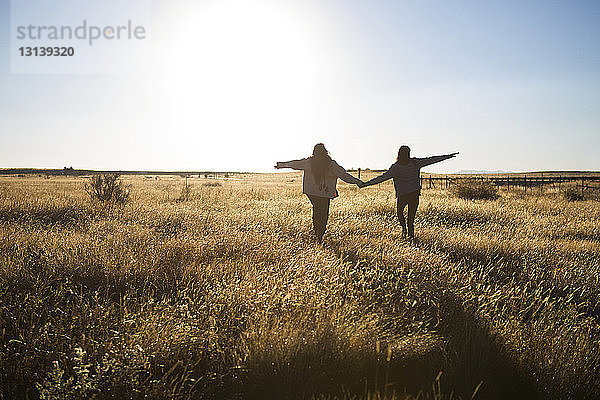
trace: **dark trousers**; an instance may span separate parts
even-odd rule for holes
[[[307,195],[313,207],[313,212],[312,216],[313,220],[313,226],[315,235],[318,242],[321,243],[325,232],[328,219],[329,209],[331,199],[323,197],[311,195]]]
[[[408,231],[408,237],[414,237],[414,222],[419,202],[420,191],[416,191],[402,195],[397,198],[397,213],[399,221],[402,227],[403,235],[406,235]],[[408,204],[408,230],[406,224],[404,216],[404,209]]]

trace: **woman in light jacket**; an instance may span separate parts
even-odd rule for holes
[[[407,146],[401,146],[398,153],[397,161],[383,174],[365,183],[365,187],[383,182],[389,179],[393,179],[397,203],[397,214],[404,236],[414,237],[414,222],[419,200],[421,186],[420,185],[420,168],[455,157],[459,153],[421,158],[410,158],[410,148]],[[404,209],[408,204],[408,230],[404,218]]]
[[[338,177],[348,183],[355,184],[361,187],[365,184],[351,175],[342,167],[332,160],[322,142],[314,145],[313,156],[303,159],[285,162],[277,162],[275,168],[289,168],[297,170],[303,170],[303,193],[307,195],[313,207],[313,222],[314,232],[318,243],[322,243],[328,219],[330,200],[338,196],[336,186]]]

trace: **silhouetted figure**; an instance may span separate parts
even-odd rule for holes
[[[434,156],[426,158],[410,158],[410,148],[407,146],[401,146],[398,153],[397,161],[383,174],[365,183],[365,187],[383,182],[389,179],[393,179],[397,203],[397,213],[399,221],[402,227],[402,231],[404,236],[414,237],[414,222],[419,200],[421,186],[420,185],[420,169],[426,166],[449,159],[459,154],[459,152],[446,155]],[[408,204],[408,230],[404,218],[404,209]]]
[[[336,163],[329,155],[325,147],[321,142],[314,146],[312,157],[286,162],[277,162],[275,168],[289,168],[297,170],[303,170],[303,193],[307,195],[313,207],[313,225],[316,238],[319,243],[322,243],[327,223],[329,210],[330,200],[338,196],[336,186],[338,177],[348,183],[355,184],[360,187],[365,186],[363,182],[349,174],[346,170]]]

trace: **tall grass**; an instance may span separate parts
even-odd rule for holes
[[[126,206],[107,209],[90,202],[78,178],[3,178],[0,183],[0,388],[4,398],[144,398],[270,398],[377,399],[474,398],[597,398],[600,394],[600,274],[600,204],[590,201],[570,203],[557,193],[529,197],[506,192],[496,202],[460,200],[443,191],[423,191],[414,241],[404,240],[394,217],[392,187],[386,184],[362,190],[342,184],[340,198],[334,201],[324,247],[312,241],[309,204],[302,194],[295,174],[257,176],[207,187],[203,179],[192,179],[193,191],[181,202],[181,178],[131,179],[131,200]]]

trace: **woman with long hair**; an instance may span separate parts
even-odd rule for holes
[[[303,159],[285,162],[277,162],[275,168],[279,169],[284,168],[289,168],[297,170],[303,170],[303,193],[307,195],[313,207],[313,224],[315,237],[318,243],[322,243],[327,223],[330,203],[331,199],[337,197],[338,193],[336,187],[338,177],[348,183],[355,184],[361,187],[365,184],[351,175],[331,158],[323,143],[318,143],[314,147],[312,156]]]
[[[396,162],[383,174],[364,183],[366,187],[383,182],[389,179],[393,179],[397,203],[397,216],[402,227],[402,231],[404,236],[414,237],[414,222],[419,202],[420,190],[420,169],[426,166],[449,159],[456,156],[458,152],[445,155],[435,156],[424,158],[410,158],[410,148],[404,145],[400,147]],[[404,214],[404,209],[408,204],[408,228],[406,225]]]

